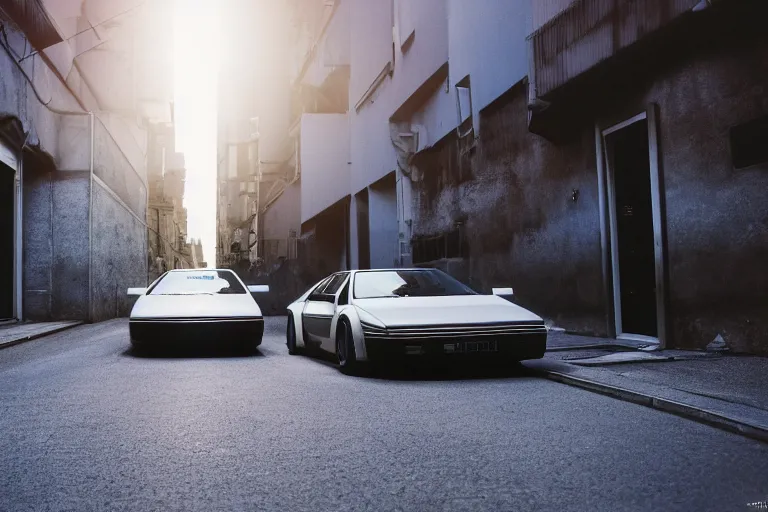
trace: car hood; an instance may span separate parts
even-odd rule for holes
[[[387,327],[444,324],[458,325],[465,324],[479,324],[501,322],[541,322],[542,318],[517,305],[497,296],[489,295],[468,295],[462,296],[428,297],[406,297],[363,299],[355,299],[354,304],[379,320]]]
[[[250,294],[214,295],[199,294],[201,295],[145,295],[138,298],[132,310],[130,319],[170,318],[207,318],[230,317],[262,317],[260,308]]]

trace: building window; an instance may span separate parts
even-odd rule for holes
[[[735,126],[730,129],[730,137],[731,153],[733,164],[736,169],[742,169],[754,165],[768,162],[768,115],[760,118]]]
[[[461,258],[465,258],[469,257],[469,247],[462,228],[458,227],[437,236],[425,237],[414,237],[411,242],[412,260],[414,265],[425,264],[445,259]]]
[[[471,84],[469,75],[456,83],[458,124],[457,127],[457,134],[461,140],[473,134],[473,118],[471,92]]]

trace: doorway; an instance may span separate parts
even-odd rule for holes
[[[610,242],[610,257],[616,337],[647,341],[663,341],[664,324],[662,262],[660,195],[658,173],[658,147],[656,143],[655,114],[650,120],[646,112],[601,132],[606,169]]]
[[[16,246],[15,239],[15,171],[0,161],[0,321],[14,318],[15,314],[14,304],[15,300],[15,274],[14,270]]]

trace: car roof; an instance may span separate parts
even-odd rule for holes
[[[182,272],[203,271],[223,271],[234,272],[230,269],[216,268],[197,268],[193,269],[172,269],[167,271],[170,272]]]
[[[349,271],[353,273],[368,272],[395,271],[428,271],[441,270],[434,268],[380,268],[378,269],[360,269]]]

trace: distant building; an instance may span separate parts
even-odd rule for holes
[[[175,151],[175,131],[172,123],[161,123],[151,126],[149,134],[148,168],[149,198],[147,214],[147,222],[149,280],[152,281],[168,270],[179,268],[199,268],[202,257],[196,262],[193,250],[193,244],[200,245],[200,240],[187,242],[187,210],[183,208],[184,188],[186,175],[184,155]]]

